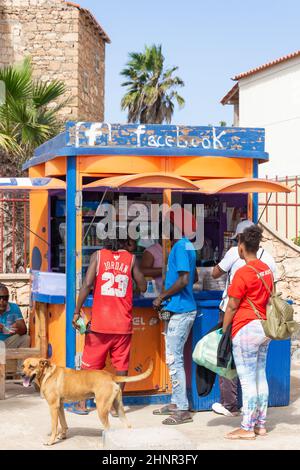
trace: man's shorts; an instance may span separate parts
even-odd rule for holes
[[[101,370],[105,367],[107,355],[109,353],[113,367],[118,371],[127,371],[129,366],[131,340],[132,334],[112,334],[89,332],[85,337],[85,342],[82,360],[82,369]]]

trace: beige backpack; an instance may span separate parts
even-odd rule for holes
[[[299,330],[300,326],[293,318],[294,310],[290,304],[281,298],[281,293],[276,293],[274,284],[274,280],[272,283],[272,292],[258,270],[249,264],[248,266],[255,271],[269,293],[270,296],[266,311],[266,320],[264,320],[252,301],[248,298],[246,299],[254,311],[256,315],[261,321],[266,336],[275,340],[282,340],[290,338],[295,333]]]

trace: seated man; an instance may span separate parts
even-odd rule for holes
[[[0,341],[4,341],[6,348],[18,348],[23,347],[25,348],[30,346],[30,338],[27,334],[27,328],[20,309],[16,303],[9,302],[9,292],[6,286],[0,283]]]

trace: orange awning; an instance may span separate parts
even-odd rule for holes
[[[293,190],[284,184],[266,179],[248,178],[241,178],[237,179],[231,178],[233,179],[206,179],[195,181],[193,182],[198,184],[197,185],[201,193],[209,194],[222,193],[273,193],[280,192],[289,193]]]
[[[143,174],[125,175],[117,176],[105,178],[95,181],[84,186],[83,189],[92,189],[109,188],[113,189],[130,188],[136,188],[141,189],[145,188],[162,189],[185,190],[198,190],[198,185],[194,182],[186,178],[169,173],[141,173]]]
[[[60,180],[56,178],[0,178],[0,191],[17,191],[48,190],[65,190],[66,186],[65,182]]]
[[[224,178],[216,179],[206,179],[194,181],[188,179],[171,173],[143,173],[132,175],[122,175],[105,178],[100,179],[84,186],[83,189],[102,189],[109,188],[113,189],[130,188],[144,189],[142,188],[165,189],[196,191],[206,194],[227,193],[262,193],[283,192],[288,193],[293,190],[284,184],[278,182],[265,179],[250,178],[228,179]]]

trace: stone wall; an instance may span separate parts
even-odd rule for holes
[[[87,16],[87,11],[74,4],[68,3],[61,0],[0,0],[0,45],[1,49],[0,62],[0,67],[21,61],[24,57],[30,55],[32,59],[35,77],[45,81],[57,79],[64,81],[67,85],[71,101],[61,112],[62,118],[70,120],[91,120],[104,121],[104,81],[105,39],[101,35],[92,16]],[[83,67],[80,62],[84,62],[84,66],[92,86],[83,89],[82,71]],[[96,72],[95,67],[96,56],[100,58],[100,65]]]
[[[85,16],[80,15],[79,22],[79,47],[78,96],[78,120],[81,121],[88,119],[90,121],[99,121],[99,116],[104,117],[104,87],[105,65],[105,45],[104,41],[99,41],[96,35],[91,34],[91,26]]]
[[[27,323],[29,319],[30,288],[30,274],[0,274],[0,282],[6,285],[9,291],[10,295],[10,301],[18,304],[22,312],[24,318]]]
[[[274,258],[276,262],[277,268],[278,281],[276,287],[278,292],[282,292],[282,297],[285,299],[289,299],[293,300],[295,313],[296,313],[295,318],[300,323],[300,247],[299,247],[285,238],[280,236],[278,232],[274,231],[266,222],[260,224],[264,230],[264,239],[262,245]],[[300,335],[299,333],[293,341],[293,349],[300,348]]]

